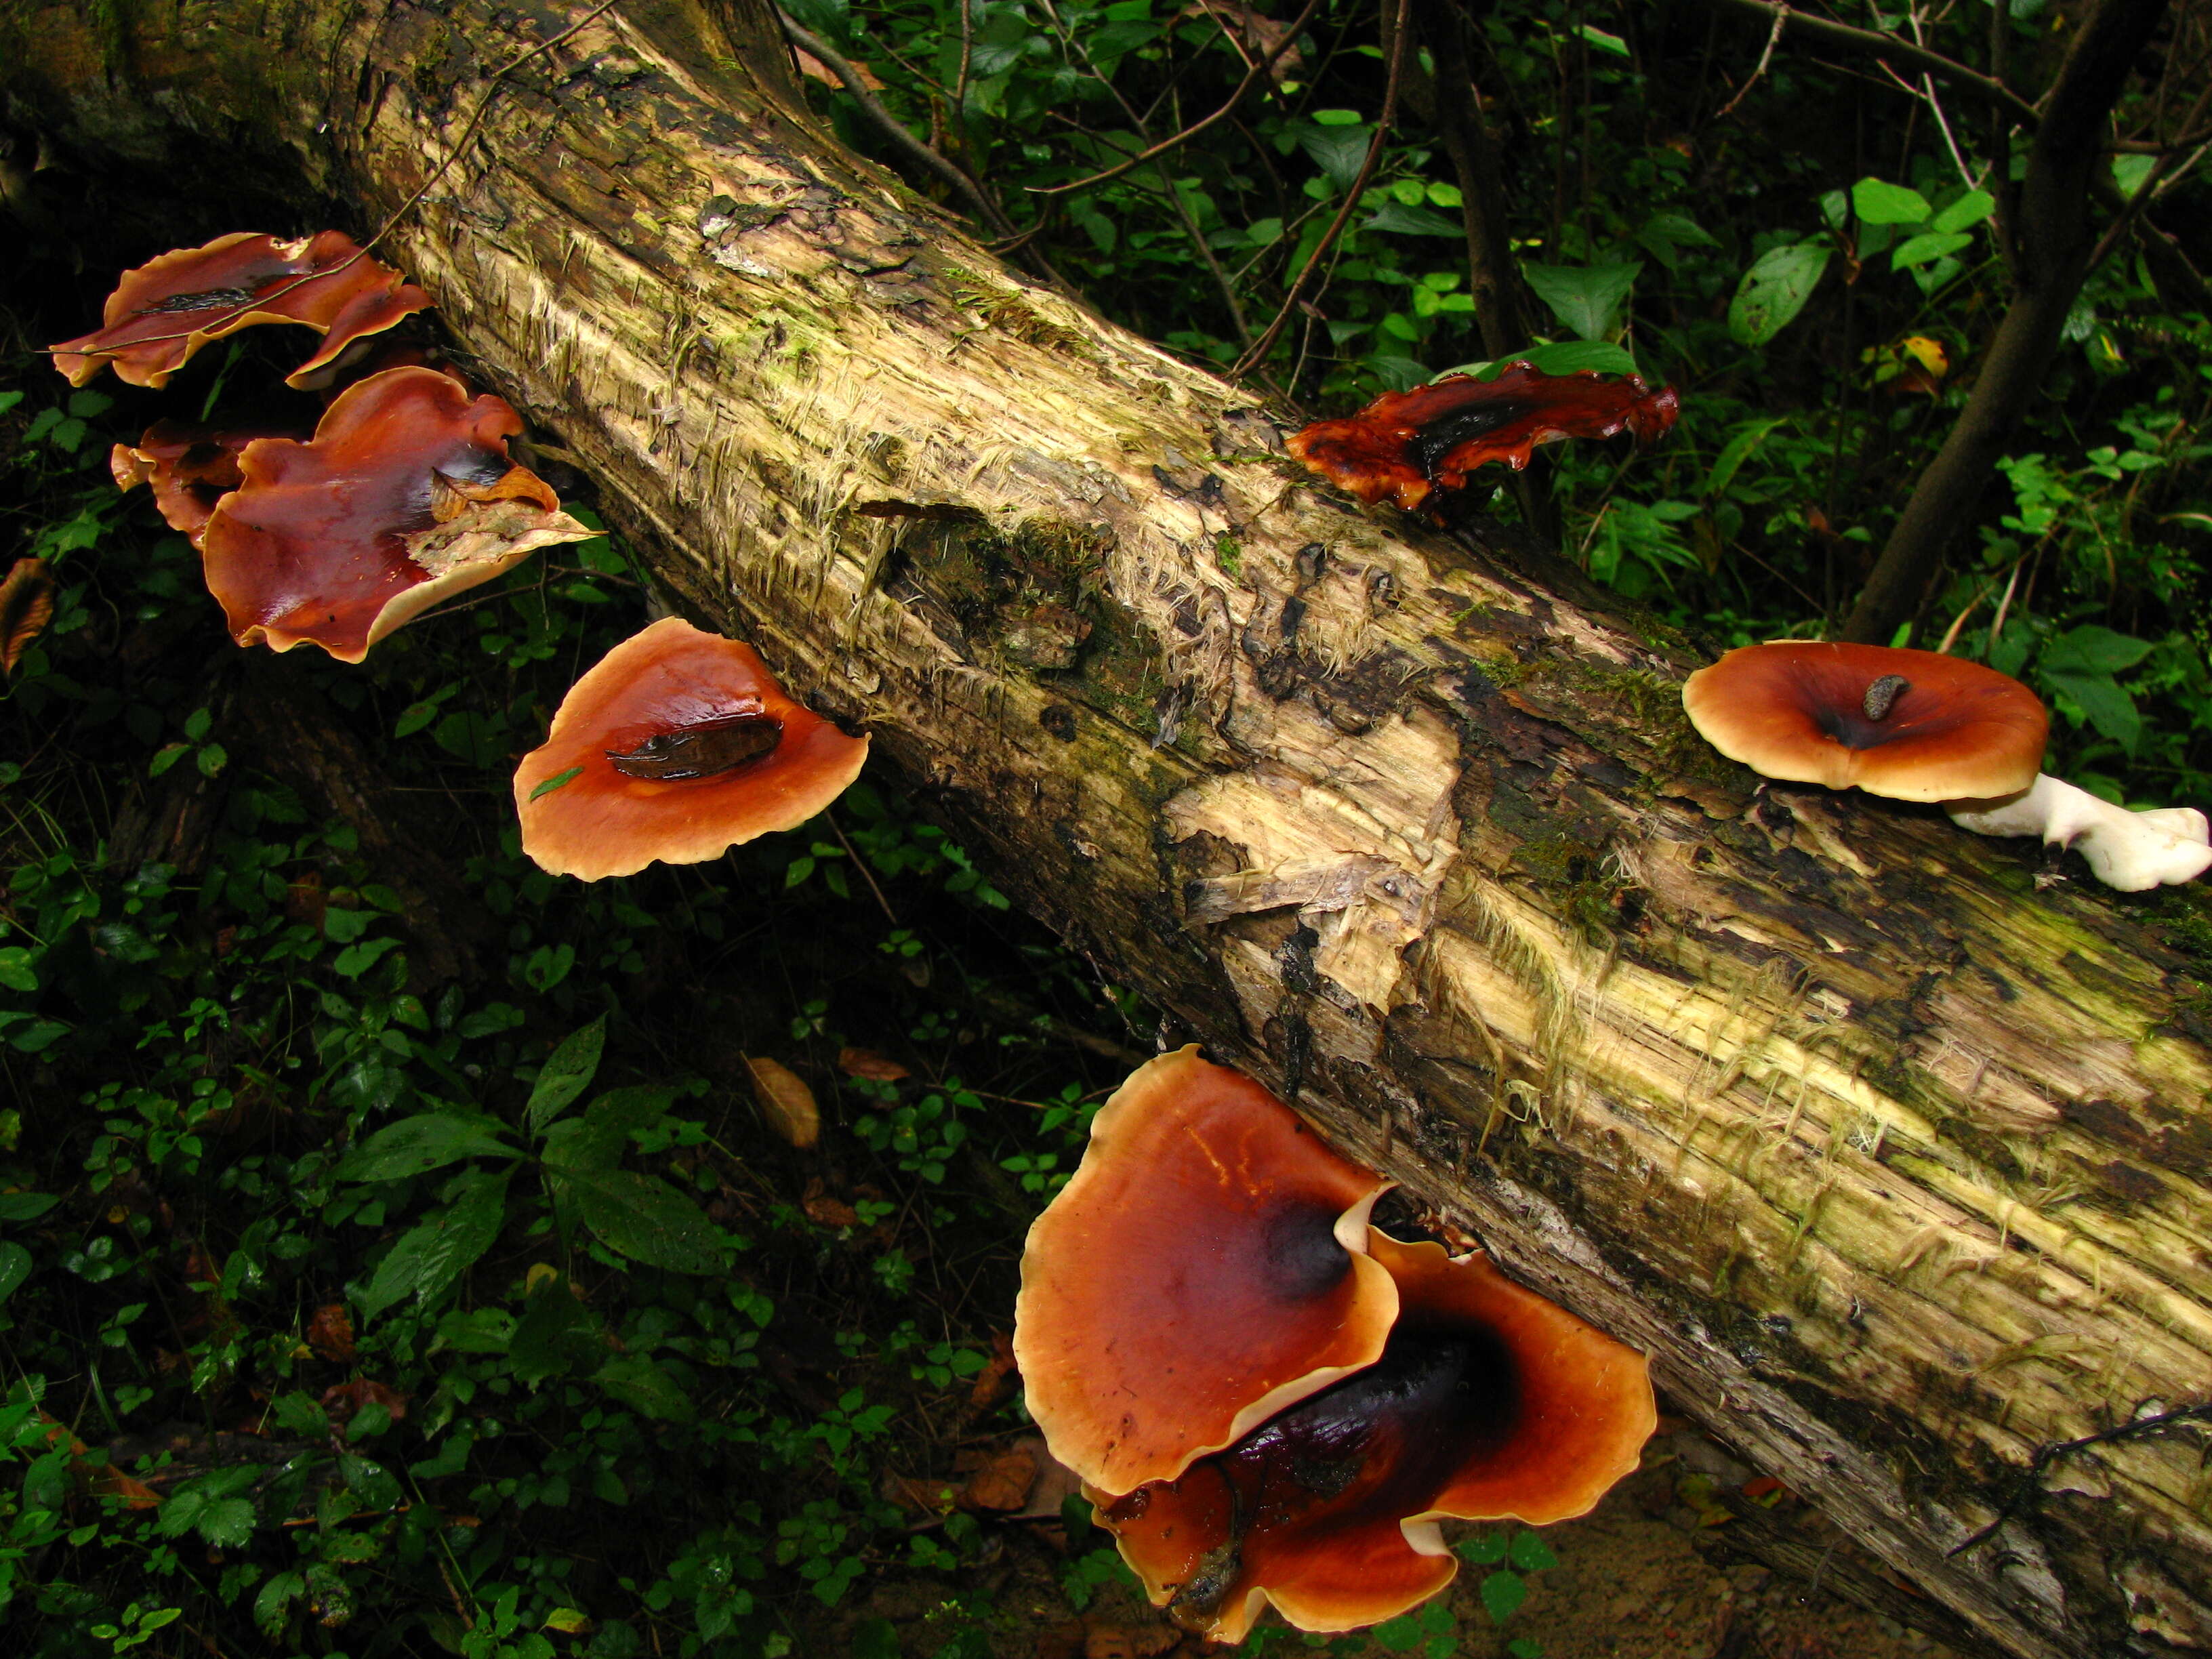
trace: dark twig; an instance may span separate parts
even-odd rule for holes
[[[1379,161],[1395,117],[1407,49],[1410,0],[1398,0],[1394,15],[1393,40],[1383,99],[1375,133],[1359,173],[1351,185],[1343,204],[1293,280],[1279,310],[1263,333],[1240,357],[1230,371],[1231,379],[1244,374],[1266,356],[1299,303],[1308,280],[1321,266],[1358,205]]]
[[[2212,1404],[2197,1404],[2138,1419],[2114,1429],[2068,1441],[2048,1443],[2038,1448],[2012,1493],[1990,1522],[1946,1553],[1948,1557],[1955,1558],[1990,1540],[2010,1521],[2033,1506],[2039,1492],[2041,1478],[2051,1465],[2074,1452],[2095,1446],[2134,1439],[2180,1423],[2212,1423]]]
[[[1761,0],[1707,0],[1717,8],[1759,18],[1791,37],[1802,37],[1808,44],[1856,55],[1869,55],[1891,59],[1949,82],[2005,110],[2016,120],[2033,128],[2039,119],[2038,110],[2000,82],[1952,59],[1880,32],[1851,27]]]
[[[1044,197],[1057,196],[1109,181],[1190,141],[1231,115],[1250,90],[1293,45],[1317,9],[1321,0],[1308,0],[1305,6],[1274,48],[1252,66],[1225,102],[1211,114],[1115,166],[1078,180],[1050,187],[1030,187],[1030,193]]]

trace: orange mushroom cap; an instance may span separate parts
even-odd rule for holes
[[[279,653],[311,641],[343,661],[359,662],[376,642],[442,598],[492,579],[542,545],[586,539],[597,532],[559,510],[559,496],[546,483],[508,459],[505,441],[522,429],[520,416],[498,397],[471,395],[454,378],[424,368],[399,368],[370,377],[341,393],[324,413],[309,443],[267,437],[247,444],[237,460],[243,483],[220,501],[201,533],[204,575],[240,646],[264,642]]]
[[[254,233],[232,233],[197,248],[175,250],[126,272],[105,304],[102,328],[52,348],[55,367],[76,386],[82,386],[109,364],[126,384],[159,388],[206,343],[259,323],[297,323],[324,334],[322,345],[287,379],[294,386],[305,386],[355,340],[388,328],[433,303],[423,289],[404,282],[398,271],[372,258],[344,234],[333,229],[290,241]]]
[[[299,440],[307,434],[301,427],[275,422],[222,431],[197,424],[164,419],[148,429],[136,445],[116,444],[111,451],[111,469],[118,488],[125,492],[144,483],[151,485],[155,505],[167,523],[199,548],[205,526],[222,495],[243,483],[238,457],[248,444],[263,436]]]
[[[1501,462],[1520,471],[1539,444],[1564,439],[1609,437],[1627,428],[1641,443],[1654,441],[1673,426],[1679,411],[1678,396],[1671,387],[1651,388],[1637,375],[1607,380],[1591,370],[1563,376],[1544,375],[1526,362],[1512,364],[1491,381],[1455,374],[1407,392],[1385,393],[1353,416],[1312,423],[1286,441],[1289,451],[1309,466],[1371,504],[1388,497],[1408,512],[1424,504],[1436,489],[1459,491],[1470,471],[1488,462]]]
[[[1013,1341],[1030,1412],[1056,1457],[1097,1488],[1118,1492],[1176,1475],[1194,1459],[1232,1443],[1268,1417],[1376,1358],[1399,1310],[1389,1273],[1367,1255],[1367,1214],[1388,1182],[1340,1158],[1298,1116],[1250,1078],[1200,1059],[1194,1046],[1154,1059],[1132,1075],[1097,1114],[1079,1170],[1030,1229],[1024,1250]]]
[[[1266,1423],[1228,1449],[1194,1464],[1178,1479],[1115,1498],[1092,1491],[1098,1514],[1156,1603],[1215,1641],[1241,1641],[1267,1601],[1304,1631],[1340,1631],[1390,1618],[1443,1589],[1457,1569],[1436,1523],[1440,1518],[1516,1519],[1536,1525],[1585,1514],[1615,1481],[1633,1470],[1657,1418],[1644,1359],[1554,1304],[1505,1279],[1480,1255],[1452,1259],[1436,1243],[1407,1244],[1373,1232],[1370,1251],[1397,1282],[1404,1310],[1380,1361]]]
[[[1828,641],[1780,641],[1738,648],[1688,678],[1682,692],[1685,709],[1696,729],[1722,753],[1769,777],[1921,802],[2011,794],[2029,787],[2038,775],[2047,736],[2047,714],[2039,698],[2019,681],[1966,659],[1933,652]]]
[[[828,806],[860,775],[870,739],[850,736],[787,695],[751,647],[668,617],[616,647],[573,686],[556,712],[546,743],[522,759],[514,785],[524,852],[548,872],[589,880],[634,873],[656,860],[672,864],[700,862],[766,833],[795,828]]]

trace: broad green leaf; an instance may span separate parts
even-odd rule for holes
[[[2142,187],[2156,163],[2156,157],[2148,155],[2125,155],[2114,157],[2112,165],[2113,177],[2124,198],[2131,199]]]
[[[550,1164],[605,1168],[618,1162],[633,1131],[648,1127],[664,1116],[675,1099],[676,1089],[665,1085],[639,1085],[608,1091],[592,1101],[581,1116],[555,1122],[546,1132],[544,1156]]]
[[[1440,371],[1435,378],[1452,374],[1466,374],[1484,380],[1494,380],[1513,363],[1528,362],[1540,374],[1559,375],[1587,371],[1606,374],[1638,372],[1635,358],[1621,346],[1603,341],[1576,340],[1539,344],[1498,360],[1470,363]]]
[[[413,1115],[381,1129],[341,1159],[334,1172],[338,1179],[359,1182],[390,1181],[418,1175],[471,1156],[492,1156],[512,1158],[520,1155],[515,1148],[500,1138],[496,1120],[447,1111]]]
[[[1409,206],[1396,201],[1388,201],[1364,222],[1364,228],[1401,234],[1457,238],[1464,234],[1463,225],[1424,207]]]
[[[1683,249],[1690,247],[1711,247],[1718,246],[1717,240],[1693,221],[1681,213],[1668,212],[1652,215],[1637,233],[1636,240],[1671,270],[1678,269]]]
[[[547,1060],[534,1085],[526,1112],[526,1122],[532,1132],[542,1131],[544,1125],[581,1094],[597,1072],[604,1048],[606,1021],[604,1015],[563,1040]]]
[[[1456,1547],[1456,1553],[1469,1564],[1480,1565],[1495,1565],[1505,1560],[1509,1547],[1505,1534],[1495,1532],[1485,1532],[1473,1534],[1462,1540]]]
[[[1535,1532],[1524,1528],[1514,1534],[1508,1553],[1508,1559],[1513,1567],[1524,1573],[1549,1570],[1559,1565],[1558,1558],[1546,1540]]]
[[[1788,422],[1788,416],[1750,421],[1742,424],[1724,445],[1716,459],[1703,490],[1705,496],[1716,496],[1724,490],[1744,463],[1773,431]]]
[[[1617,56],[1626,58],[1632,54],[1624,37],[1610,33],[1587,24],[1578,27],[1577,33],[1584,41],[1603,52]]]
[[[1936,213],[1929,226],[1931,231],[1947,234],[1967,230],[1990,217],[1995,210],[1995,198],[1987,191],[1971,190]]]
[[[1299,137],[1300,146],[1340,192],[1349,189],[1361,171],[1370,141],[1370,133],[1363,126],[1343,126],[1330,128],[1316,127],[1306,131]]]
[[[1741,345],[1755,347],[1767,343],[1803,309],[1828,264],[1833,249],[1822,243],[1806,242],[1771,249],[1751,266],[1743,277],[1730,306],[1728,322],[1730,337]]]
[[[1869,224],[1918,224],[1929,218],[1931,206],[1921,193],[1906,186],[1893,185],[1870,177],[1860,179],[1852,188],[1852,205],[1857,218]]]
[[[1931,264],[1956,252],[1971,243],[1972,238],[1965,233],[1945,234],[1930,231],[1913,236],[1897,247],[1892,254],[1892,270],[1900,270]]]
[[[528,1292],[525,1312],[516,1325],[507,1351],[509,1363],[517,1379],[530,1384],[576,1370],[606,1356],[608,1344],[597,1316],[575,1297],[564,1276],[550,1272]]]
[[[23,994],[35,993],[39,988],[39,980],[32,964],[32,953],[28,949],[20,946],[0,947],[0,986]]]
[[[2045,665],[2039,664],[2039,677],[2045,684],[2071,698],[2081,709],[2088,722],[2100,734],[2118,742],[2131,758],[2135,754],[2143,729],[2142,717],[2128,692],[2110,676],[2055,672]]]
[[[205,1542],[216,1547],[234,1547],[245,1544],[251,1538],[256,1517],[252,1502],[242,1495],[264,1472],[255,1466],[220,1469],[181,1485],[163,1502],[155,1527],[163,1536],[174,1537],[196,1530]]]
[[[0,1222],[24,1223],[34,1220],[46,1213],[61,1201],[58,1194],[30,1193],[0,1194]]]
[[[1503,1624],[1524,1603],[1528,1593],[1525,1581],[1516,1572],[1502,1569],[1487,1574],[1480,1586],[1480,1597],[1493,1622]]]
[[[447,1207],[402,1236],[380,1265],[369,1285],[355,1297],[367,1320],[411,1294],[424,1309],[433,1305],[496,1239],[503,1218],[507,1174],[476,1176]]]
[[[1523,264],[1522,275],[1531,289],[1560,321],[1583,340],[1599,340],[1614,331],[1619,311],[1643,267],[1640,262],[1631,261],[1577,267]]]
[[[25,1247],[11,1241],[0,1242],[0,1303],[3,1303],[28,1277],[33,1264],[31,1254]]]
[[[2045,646],[2038,662],[2047,672],[2113,674],[2135,666],[2151,653],[2153,642],[2094,624],[2085,624],[2051,639]]]
[[[687,1424],[696,1416],[690,1400],[667,1371],[644,1356],[625,1355],[611,1359],[593,1375],[592,1380],[617,1399],[652,1418]]]
[[[1418,1620],[1412,1615],[1401,1615],[1374,1626],[1368,1634],[1376,1644],[1391,1652],[1405,1652],[1413,1648],[1420,1642],[1422,1632]]]
[[[583,1222],[607,1247],[632,1260],[674,1271],[697,1273],[718,1273],[727,1265],[717,1231],[691,1201],[665,1181],[627,1171],[548,1164]]]

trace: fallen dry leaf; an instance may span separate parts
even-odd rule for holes
[[[1038,1470],[1024,1504],[1014,1518],[1030,1520],[1057,1519],[1060,1516],[1066,1497],[1081,1493],[1082,1481],[1078,1474],[1052,1457],[1041,1436],[1028,1436],[1013,1443],[1018,1447],[1030,1450]]]
[[[880,1485],[880,1494],[884,1500],[917,1516],[942,1516],[953,1507],[958,1490],[952,1483],[941,1480],[902,1476],[886,1472]]]
[[[394,1421],[404,1419],[407,1414],[408,1396],[383,1383],[366,1379],[358,1379],[328,1389],[320,1398],[322,1405],[335,1424],[343,1425],[358,1411],[372,1404],[384,1407]]]
[[[793,52],[802,75],[833,88],[842,89],[844,83],[834,71],[811,53],[794,47]],[[871,91],[884,89],[885,85],[865,64],[856,64],[853,66],[862,85]]]
[[[872,1050],[847,1046],[840,1050],[837,1064],[848,1076],[878,1082],[895,1082],[910,1076],[908,1069],[884,1055]]]
[[[1037,1465],[1035,1455],[1027,1445],[1018,1443],[991,1457],[969,1479],[959,1494],[959,1506],[971,1510],[1012,1511],[1023,1508],[1036,1479]]]
[[[992,1334],[993,1355],[974,1380],[967,1405],[963,1413],[963,1419],[972,1421],[999,1404],[1012,1391],[1018,1378],[1010,1333],[996,1332]]]
[[[1161,1624],[1134,1626],[1086,1620],[1083,1659],[1153,1659],[1180,1644],[1182,1632]]]
[[[817,1144],[820,1133],[819,1111],[811,1089],[797,1074],[776,1060],[764,1057],[746,1057],[745,1063],[753,1081],[757,1100],[771,1129],[794,1148],[806,1151]]]
[[[335,1361],[352,1359],[356,1352],[354,1325],[343,1304],[335,1302],[317,1308],[309,1319],[305,1335],[308,1346],[324,1358]]]
[[[821,1225],[839,1228],[855,1226],[860,1224],[860,1216],[852,1206],[829,1194],[823,1181],[818,1177],[809,1182],[802,1200],[802,1210],[808,1218]]]
[[[0,669],[12,676],[21,657],[51,620],[54,609],[55,580],[46,561],[37,557],[17,558],[6,578],[0,581]]]

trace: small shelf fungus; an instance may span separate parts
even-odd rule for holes
[[[867,755],[869,738],[848,735],[787,695],[752,648],[671,617],[656,622],[610,652],[573,686],[555,715],[546,743],[524,757],[514,777],[524,852],[549,872],[590,880],[634,873],[657,860],[671,864],[702,862],[763,834],[795,828],[823,810],[857,778]]]
[[[1680,410],[1672,387],[1652,388],[1635,375],[1607,380],[1589,370],[1564,376],[1544,375],[1525,362],[1516,362],[1490,381],[1457,374],[1406,392],[1384,394],[1353,416],[1314,422],[1287,440],[1288,450],[1309,467],[1372,504],[1389,498],[1406,510],[1437,506],[1435,492],[1458,492],[1472,471],[1492,461],[1522,469],[1540,444],[1565,439],[1610,437],[1626,428],[1641,443],[1653,442],[1672,427]]]
[[[246,444],[236,459],[242,483],[220,500],[200,533],[205,577],[240,646],[263,642],[279,652],[312,642],[341,660],[357,663],[381,639],[443,598],[490,580],[543,545],[586,539],[597,532],[560,510],[557,493],[507,456],[507,440],[521,430],[520,416],[500,398],[475,396],[453,377],[425,368],[386,370],[347,389],[329,405],[308,442],[265,437]]]
[[[111,451],[110,467],[119,489],[128,491],[142,484],[150,484],[155,505],[166,522],[199,549],[205,526],[222,496],[245,482],[238,461],[246,446],[260,437],[281,437],[299,441],[310,435],[301,427],[273,422],[222,431],[201,425],[164,419],[148,429],[136,445],[115,444]]]
[[[159,388],[207,343],[259,323],[291,323],[315,329],[325,336],[319,348],[286,379],[289,385],[304,388],[318,385],[354,342],[390,328],[433,303],[424,290],[404,281],[400,272],[374,259],[343,232],[331,230],[288,241],[253,232],[228,234],[197,248],[175,250],[125,273],[104,307],[102,328],[51,348],[56,368],[80,386],[108,366],[127,384]]]
[[[1735,649],[1687,678],[1681,696],[1692,725],[1723,754],[1771,779],[1816,784],[1923,803],[2008,794],[2028,787],[2038,774],[2047,737],[2047,715],[2040,701],[2021,682],[1971,661],[1932,652],[1825,641],[1779,641]]]
[[[2212,866],[2212,838],[2204,813],[2187,807],[2130,811],[2047,775],[2039,775],[2027,790],[1996,799],[1948,801],[1944,808],[1954,823],[1976,834],[1991,836],[2037,836],[2046,847],[2068,847],[2081,854],[2100,883],[2119,890],[2132,891],[2191,880]]]
[[[1453,1259],[1437,1244],[1405,1244],[1372,1231],[1370,1252],[1396,1282],[1403,1310],[1378,1362],[1283,1412],[1176,1478],[1118,1496],[1090,1488],[1098,1516],[1157,1604],[1188,1627],[1222,1643],[1241,1641],[1269,1601],[1298,1629],[1336,1632],[1389,1619],[1443,1589],[1457,1571],[1437,1523],[1441,1519],[1516,1519],[1534,1525],[1585,1514],[1613,1484],[1635,1468],[1657,1417],[1644,1359],[1545,1299],[1507,1280],[1480,1255]]]
[[[1390,1275],[1368,1255],[1368,1214],[1388,1182],[1340,1158],[1297,1115],[1251,1079],[1202,1060],[1192,1046],[1153,1060],[1131,1076],[1097,1114],[1079,1170],[1030,1229],[1024,1254],[1013,1343],[1030,1411],[1056,1458],[1099,1490],[1119,1493],[1178,1475],[1194,1459],[1234,1443],[1269,1417],[1376,1360],[1399,1308]]]

